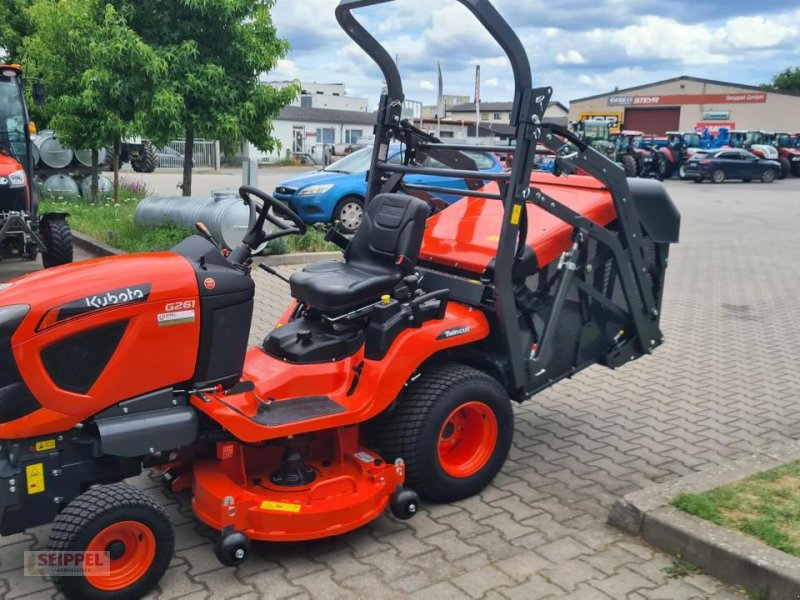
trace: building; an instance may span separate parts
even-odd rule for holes
[[[306,108],[313,108],[368,112],[368,99],[351,96],[347,96],[345,84],[341,83],[331,83],[301,82],[301,93],[291,105]],[[268,83],[274,87],[281,88],[296,83],[289,81],[281,81]]]
[[[367,138],[372,135],[376,119],[375,114],[370,112],[317,108],[291,105],[284,108],[276,119],[273,119],[273,135],[280,143],[280,148],[270,153],[261,152],[250,143],[249,150],[249,158],[255,158],[260,162],[276,162],[292,157],[309,159],[313,162],[323,162],[323,147],[344,144],[356,144],[362,138]]]
[[[674,78],[570,101],[569,120],[590,119],[610,120],[613,127],[620,124],[626,129],[642,131],[646,133],[662,135],[667,131],[691,131],[708,127],[712,130],[721,128],[778,131],[800,131],[800,94],[746,85],[685,76]]]
[[[480,102],[480,115],[482,123],[503,124],[509,125],[513,108],[513,102]],[[569,110],[561,102],[553,101],[548,106],[545,113],[545,120],[567,126]],[[465,103],[450,107],[446,113],[446,117],[475,121],[476,110],[474,103]]]
[[[450,107],[470,102],[470,96],[450,95],[442,95],[443,113],[440,117],[444,118],[447,113],[448,107]],[[422,118],[436,118],[437,107],[436,105],[427,105],[422,107]]]

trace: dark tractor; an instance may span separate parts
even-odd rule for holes
[[[628,177],[637,177],[662,179],[660,163],[661,162],[660,153],[645,141],[645,135],[642,131],[622,130],[615,140],[615,146],[617,157],[617,162],[621,163]]]
[[[768,160],[773,160],[779,162],[781,167],[778,179],[784,179],[789,175],[791,170],[791,163],[787,159],[780,156],[778,149],[771,144],[767,139],[767,135],[764,131],[750,130],[735,130],[730,133],[730,140],[729,145],[734,148],[739,148],[748,150],[753,154],[759,157]]]
[[[72,262],[73,251],[71,230],[66,220],[67,213],[49,213],[38,216],[38,195],[33,180],[33,167],[31,133],[35,128],[29,117],[23,89],[22,68],[17,65],[0,65],[0,256],[35,260],[41,251],[45,268]],[[45,101],[42,86],[37,82],[34,86],[34,98],[37,103]]]
[[[700,134],[694,131],[688,132],[681,132],[673,131],[667,133],[667,144],[659,149],[659,166],[661,178],[666,179],[672,177],[677,170],[681,178],[685,178],[685,173],[683,168],[687,160],[698,150],[702,147],[702,142]]]

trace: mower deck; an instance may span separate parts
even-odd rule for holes
[[[504,212],[503,204],[494,200],[467,196],[429,219],[419,260],[476,274],[483,274],[496,256]],[[615,219],[616,215],[611,194],[595,178],[584,176],[557,177],[549,173],[535,172],[530,180],[545,193],[599,225],[605,226]],[[556,259],[571,246],[574,229],[571,225],[534,204],[527,204],[528,223],[527,244],[532,251],[538,268],[542,268]],[[491,183],[480,191],[498,193],[498,184]]]

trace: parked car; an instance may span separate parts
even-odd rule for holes
[[[355,232],[362,220],[367,183],[366,173],[370,165],[372,148],[365,148],[349,155],[320,170],[307,172],[282,182],[275,188],[274,197],[285,202],[308,223],[340,221],[341,230],[347,233]],[[407,183],[432,185],[460,190],[467,190],[466,180],[426,175],[408,175],[403,179]],[[503,172],[503,166],[493,154],[482,152],[467,152],[481,170],[488,172]],[[396,145],[389,148],[388,163],[401,164],[403,159],[401,145]],[[447,204],[452,204],[464,195],[457,192],[451,195],[438,193],[434,195]],[[424,166],[447,168],[430,156]]]
[[[686,176],[698,183],[708,179],[715,183],[721,183],[727,179],[739,179],[748,182],[754,179],[759,179],[763,182],[772,183],[781,172],[781,166],[779,162],[760,158],[747,150],[739,149],[722,149],[703,156],[696,155],[690,158],[685,167]]]

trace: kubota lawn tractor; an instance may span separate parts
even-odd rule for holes
[[[44,267],[50,267],[71,262],[73,254],[71,233],[64,213],[50,213],[39,216],[37,191],[33,181],[33,162],[31,150],[31,131],[34,126],[30,121],[23,91],[22,71],[19,65],[0,65],[0,256],[35,260],[41,250]],[[37,87],[35,96],[41,97],[41,90]]]
[[[660,182],[627,179],[622,169],[567,130],[542,121],[552,90],[534,86],[524,45],[487,0],[461,0],[506,52],[514,71],[515,158],[511,172],[485,173],[465,152],[510,150],[440,142],[403,119],[403,87],[394,59],[355,18],[351,10],[390,0],[343,0],[335,10],[340,25],[379,66],[387,85],[378,108],[364,222],[350,240],[331,229],[327,238],[343,248],[343,261],[314,263],[288,279],[293,299],[277,326],[258,347],[247,348],[254,302],[251,253],[266,241],[306,231],[304,221],[271,195],[246,186],[239,190],[252,215],[243,244],[226,257],[208,236],[193,236],[167,252],[97,259],[28,275],[5,284],[0,295],[0,529],[4,536],[53,520],[50,548],[55,551],[93,551],[80,576],[56,575],[56,586],[70,598],[137,598],[152,588],[167,568],[174,548],[173,530],[165,512],[149,494],[120,482],[156,466],[174,491],[188,491],[196,517],[220,533],[215,553],[224,564],[234,565],[246,559],[250,542],[310,540],[345,533],[381,516],[388,507],[398,519],[413,517],[421,501],[452,502],[480,492],[503,467],[515,430],[511,401],[522,401],[596,363],[615,369],[652,352],[664,341],[659,325],[669,245],[678,239],[680,216]],[[417,196],[443,191],[438,185],[404,182],[404,176],[422,174],[492,182],[429,218],[429,206]],[[532,175],[534,153],[539,142],[551,148],[568,173],[577,165],[592,176]],[[389,144],[404,144],[403,164],[387,161]],[[276,228],[264,234],[265,219]]]

